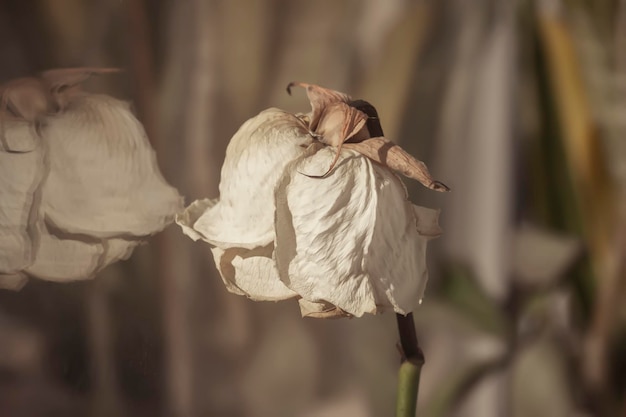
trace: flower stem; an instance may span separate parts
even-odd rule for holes
[[[418,342],[412,312],[405,316],[396,313],[397,322],[400,338],[400,344],[402,356],[402,361],[398,375],[398,389],[396,407],[396,417],[416,417],[416,407],[421,369],[425,361],[423,353],[420,348]]]

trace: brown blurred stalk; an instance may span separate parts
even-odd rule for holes
[[[118,384],[117,374],[116,370],[113,327],[109,296],[112,283],[118,273],[117,267],[113,266],[100,273],[98,278],[91,282],[89,286],[89,295],[87,302],[89,322],[88,331],[92,359],[92,369],[94,384],[93,417],[102,417],[114,415],[120,417],[124,415]]]
[[[188,417],[194,415],[193,393],[193,368],[191,332],[187,306],[191,305],[189,283],[191,278],[189,256],[180,245],[176,244],[177,233],[170,228],[155,237],[153,244],[156,263],[155,270],[156,280],[160,283],[163,303],[163,320],[165,351],[166,414],[176,417]],[[135,95],[140,118],[143,123],[149,138],[158,155],[167,155],[164,139],[159,130],[156,105],[157,101],[154,60],[145,0],[129,0],[128,5],[128,20],[132,50],[131,72],[135,87]]]

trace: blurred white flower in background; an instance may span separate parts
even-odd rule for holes
[[[425,255],[427,240],[439,235],[438,211],[413,205],[408,201],[406,189],[394,170],[419,180],[427,187],[444,192],[448,188],[431,178],[426,166],[383,137],[374,107],[363,101],[353,101],[344,94],[307,84],[297,84],[306,87],[313,111],[306,115],[294,115],[278,109],[268,109],[244,123],[230,141],[222,169],[219,199],[196,201],[177,217],[177,222],[191,239],[209,242],[217,267],[228,290],[255,300],[280,300],[298,297],[303,316],[318,317],[359,316],[391,310],[407,315],[420,303],[427,279]]]
[[[88,94],[79,89],[79,84],[94,73],[112,72],[104,69],[66,69],[45,72],[41,77],[14,80],[0,87],[1,106],[0,111],[0,288],[20,289],[29,276],[54,281],[87,279],[112,262],[129,257],[133,249],[142,239],[163,229],[182,207],[182,199],[176,190],[165,182],[158,168],[155,156],[141,124],[133,115],[126,103],[105,95]]]

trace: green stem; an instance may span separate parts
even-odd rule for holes
[[[425,361],[424,356],[419,346],[416,334],[412,313],[410,313],[406,316],[396,314],[400,338],[400,343],[402,354],[402,363],[399,370],[398,377],[398,389],[396,407],[396,417],[416,417],[416,408],[421,368]]]

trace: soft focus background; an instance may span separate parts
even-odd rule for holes
[[[188,200],[217,196],[220,167],[229,138],[245,120],[270,105],[294,111],[309,111],[303,91],[289,98],[284,89],[289,81],[312,82],[366,99],[377,107],[386,136],[428,163],[434,176],[453,188],[450,194],[432,193],[415,182],[407,182],[413,202],[442,209],[444,236],[430,244],[431,279],[424,303],[414,314],[426,359],[418,401],[419,416],[626,416],[626,4],[625,0],[517,1],[479,0],[325,0],[321,1],[253,0],[4,0],[0,1],[0,82],[55,67],[98,66],[125,68],[124,73],[91,80],[89,88],[131,101],[155,146],[164,175]],[[31,280],[20,292],[0,290],[0,415],[10,417],[53,416],[287,416],[392,416],[399,359],[394,315],[330,321],[300,318],[297,302],[257,303],[227,293],[216,273],[208,246],[190,241],[173,225],[125,261],[105,269],[95,281],[61,284]]]

